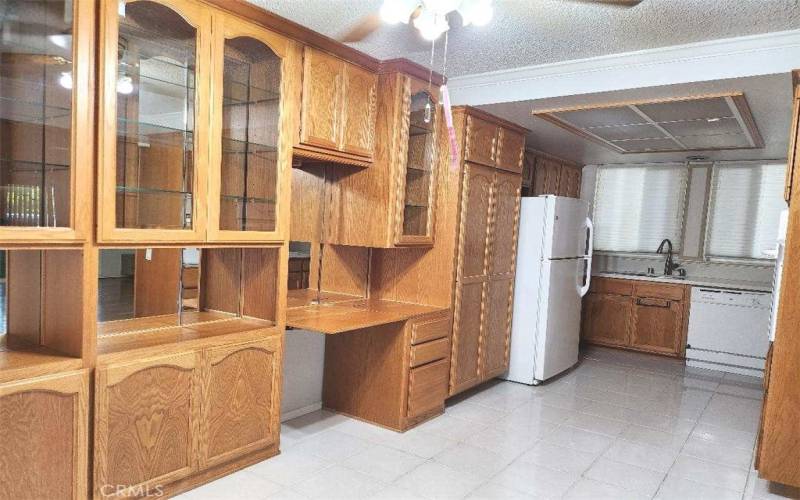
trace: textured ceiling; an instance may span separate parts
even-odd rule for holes
[[[461,27],[458,15],[452,15],[449,43],[447,75],[454,76],[576,59],[709,40],[800,28],[800,6],[797,0],[646,0],[637,7],[626,9],[567,0],[494,0],[495,17],[486,27]],[[331,37],[339,36],[361,16],[377,12],[383,0],[248,0],[253,3]],[[377,33],[353,47],[382,59],[405,57],[424,64],[430,61],[430,44],[422,41],[413,29],[406,25],[384,26]],[[441,67],[437,57],[437,70]]]
[[[714,160],[786,159],[791,117],[792,91],[792,79],[790,74],[772,75],[656,87],[527,101],[492,104],[480,108],[531,129],[526,142],[527,146],[583,164],[625,163],[681,161],[690,155],[705,155]],[[630,101],[636,101],[729,92],[743,92],[751,109],[755,122],[765,142],[765,147],[760,149],[717,151],[695,151],[662,153],[620,154],[530,114],[535,110]]]

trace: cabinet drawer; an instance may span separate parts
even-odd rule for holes
[[[444,359],[418,368],[411,369],[409,377],[409,387],[407,413],[408,417],[415,417],[442,406],[447,395],[448,387],[449,365],[448,359]]]
[[[445,358],[450,355],[450,345],[449,338],[442,338],[437,340],[417,345],[411,346],[411,358],[410,367],[415,367],[426,364],[430,362]]]
[[[637,283],[635,286],[635,294],[637,297],[658,298],[673,300],[682,300],[684,297],[684,285],[649,283]]]
[[[589,289],[593,292],[598,293],[605,293],[623,295],[633,295],[633,283],[628,280],[624,280],[609,278],[593,278]]]
[[[445,316],[441,316],[433,319],[423,320],[416,322],[412,325],[411,343],[414,345],[449,336],[449,328],[450,324],[449,317]]]

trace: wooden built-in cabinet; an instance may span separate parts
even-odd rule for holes
[[[2,144],[0,155],[0,242],[18,244],[77,243],[87,240],[92,229],[92,197],[94,113],[94,58],[95,4],[92,0],[15,2],[4,6],[4,35],[0,45],[0,140]]]
[[[251,453],[268,450],[276,454],[279,440],[280,373],[282,336],[276,335],[249,342],[228,344],[180,353],[101,365],[95,373],[94,454],[94,492],[96,497],[103,498],[120,494],[135,495],[160,487],[170,490],[172,483]]]
[[[527,196],[552,195],[576,198],[580,198],[582,170],[579,165],[533,150],[527,150],[525,154],[523,173],[523,195]]]
[[[88,497],[88,414],[89,398],[88,373],[82,370],[0,384],[0,498],[9,499],[66,499],[81,500]]]
[[[456,273],[451,368],[448,394],[453,395],[505,372],[508,368],[519,213],[522,161],[525,130],[469,108],[457,108],[455,118],[461,131],[464,155],[456,255]]]
[[[404,431],[443,412],[448,390],[450,363],[450,344],[451,324],[449,310],[416,316],[408,321],[390,323],[327,336],[326,340],[323,403],[324,407],[396,430]]]
[[[685,356],[690,287],[674,284],[594,277],[589,292],[583,301],[581,338],[586,343],[631,349],[677,357]]]
[[[311,47],[305,47],[303,54],[303,76],[299,143],[295,147],[296,154],[315,159],[368,167],[372,161],[376,143],[375,124],[378,78],[376,74],[325,52]]]
[[[300,44],[194,0],[104,0],[100,2],[101,31],[99,57],[99,116],[101,124],[98,143],[98,242],[281,242],[287,229],[279,212],[286,209],[292,143],[299,99]]]
[[[333,181],[329,187],[332,204],[326,231],[326,241],[335,244],[388,248],[408,246],[432,246],[434,241],[436,198],[438,189],[439,165],[442,159],[439,143],[443,141],[443,129],[440,125],[441,110],[438,101],[427,82],[393,69],[380,74],[378,89],[376,135],[378,140],[373,164],[367,169],[358,170],[337,168],[328,169]]]

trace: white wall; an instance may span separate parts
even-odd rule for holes
[[[134,254],[134,250],[116,249],[104,249],[100,251],[99,260],[99,278],[120,277],[122,276],[122,265],[121,263],[122,255],[129,254]]]
[[[759,282],[767,284],[772,282],[774,266],[770,264],[762,265],[748,265],[702,261],[703,233],[705,229],[705,209],[707,202],[707,192],[706,188],[710,172],[710,164],[698,164],[692,166],[686,210],[685,229],[682,245],[682,255],[675,257],[675,261],[683,266],[690,277],[697,277]],[[664,256],[596,255],[593,261],[593,272],[643,272],[652,266],[658,274],[663,271]],[[581,198],[587,201],[591,207],[595,192],[597,166],[586,166],[583,170]]]
[[[285,421],[321,408],[322,402],[322,389],[324,360],[325,338],[324,334],[301,330],[287,330],[285,336],[283,380],[283,397],[281,407],[281,420]]]

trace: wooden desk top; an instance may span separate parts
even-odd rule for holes
[[[347,301],[331,302],[287,309],[287,326],[328,334],[335,334],[347,332],[369,327],[403,321],[419,316],[445,310],[443,308],[373,299],[352,299]]]

